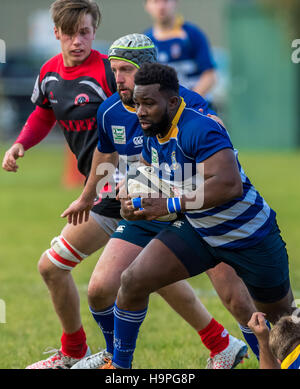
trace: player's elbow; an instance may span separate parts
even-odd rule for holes
[[[227,192],[228,196],[228,201],[241,197],[243,194],[243,187],[242,182],[240,178],[235,178],[237,179],[228,180],[226,183]]]

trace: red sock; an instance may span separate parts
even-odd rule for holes
[[[213,318],[208,325],[202,330],[198,332],[204,345],[210,350],[210,356],[212,357],[222,351],[228,346],[229,342],[229,335],[226,329]]]
[[[61,338],[61,342],[62,346],[61,350],[63,354],[78,359],[83,357],[86,353],[88,347],[86,343],[86,336],[82,326],[79,330],[74,333],[70,334],[66,334],[64,331]]]

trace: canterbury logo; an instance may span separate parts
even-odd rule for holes
[[[122,225],[121,225],[117,227],[116,232],[123,233],[124,230],[126,226]]]
[[[137,136],[139,137],[134,137],[133,140],[134,145],[139,146],[143,144],[143,136]]]

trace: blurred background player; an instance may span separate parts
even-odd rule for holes
[[[192,23],[184,21],[182,17],[177,14],[178,0],[145,0],[145,9],[149,14],[153,21],[153,27],[144,32],[151,38],[158,50],[158,62],[169,65],[175,68],[177,72],[180,84],[195,91],[210,101],[211,99],[210,93],[216,82],[216,77],[215,64],[212,55],[210,44],[204,32]]]
[[[249,327],[256,336],[259,342],[260,358],[260,369],[300,369],[300,323],[299,318],[295,315],[281,317],[270,330],[268,326],[265,323],[265,314],[260,312],[254,312],[248,324]]]

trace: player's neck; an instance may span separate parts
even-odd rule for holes
[[[157,33],[166,33],[175,28],[176,23],[176,19],[175,17],[164,21],[158,21],[154,23],[154,31]]]
[[[64,66],[67,68],[71,68],[73,67],[82,65],[87,59],[90,55],[92,51],[90,51],[90,53],[83,59],[79,61],[74,60],[70,58],[66,55],[63,54],[65,53],[62,53],[63,61]]]
[[[177,106],[174,110],[170,115],[169,120],[169,124],[166,128],[165,130],[158,134],[159,139],[160,138],[163,138],[169,133],[172,128],[173,124],[173,121],[177,113],[181,103],[180,101]]]
[[[174,17],[174,18],[165,23],[158,23],[154,24],[153,29],[153,34],[156,39],[160,41],[172,39],[173,37],[184,38],[186,35],[184,31],[181,27],[183,23],[178,23],[178,17]]]

